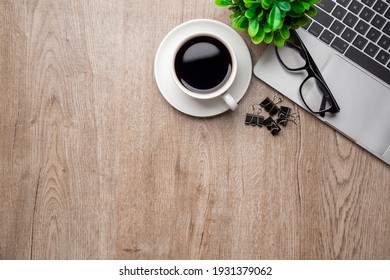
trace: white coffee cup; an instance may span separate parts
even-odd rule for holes
[[[201,33],[192,34],[182,39],[178,44],[177,48],[175,49],[171,67],[173,79],[182,92],[196,99],[205,100],[216,98],[222,98],[231,110],[235,110],[238,106],[236,101],[228,92],[236,77],[237,73],[237,60],[236,55],[232,47],[225,39],[218,35],[210,32],[199,32]],[[222,49],[228,51],[228,56],[225,51],[225,56],[218,58],[229,60],[230,65],[229,70],[226,74],[225,78],[215,87],[199,90],[185,83],[185,81],[177,76],[181,76],[177,73],[180,72],[176,67],[176,59],[181,52],[183,52],[188,43],[191,47],[190,43],[202,38],[211,38],[217,40],[213,42],[219,41],[227,49]]]

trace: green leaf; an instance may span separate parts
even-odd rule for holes
[[[249,24],[248,31],[249,36],[252,37],[256,36],[257,32],[258,34],[259,28],[259,23],[257,19],[255,18],[256,19],[252,19]]]
[[[246,10],[245,3],[242,1],[237,1],[239,9],[242,11],[245,11]]]
[[[228,7],[231,3],[232,5],[232,2],[228,0],[215,0],[215,5],[221,7]]]
[[[272,31],[270,25],[267,23],[265,23],[263,27],[265,33],[268,33]]]
[[[260,2],[257,2],[252,1],[248,2],[245,2],[245,7],[249,8],[253,10],[255,10],[259,5],[260,7]]]
[[[310,9],[306,12],[309,16],[314,17],[317,13],[317,11],[315,7],[313,6],[314,7],[310,7]]]
[[[287,39],[290,37],[290,31],[288,27],[284,25],[279,31],[280,34],[282,38],[286,40]]]
[[[236,12],[232,14],[231,14],[229,18],[231,19],[235,19],[241,16],[241,13],[237,12]]]
[[[246,17],[242,17],[242,19],[241,17],[238,23],[237,28],[240,31],[244,31],[248,29],[249,23],[248,19]]]
[[[261,3],[259,2],[255,2],[257,3],[253,3],[247,8],[251,8],[250,9],[255,11],[259,6],[260,8]]]
[[[261,0],[261,4],[264,9],[266,10],[270,9],[271,5],[272,5],[274,0]]]
[[[262,42],[264,40],[265,34],[264,30],[261,28],[259,28],[258,33],[253,37],[251,39],[254,44],[258,44]]]
[[[275,32],[269,32],[271,33],[266,33],[264,38],[264,42],[268,44],[270,44],[272,42],[273,38],[273,33]]]
[[[282,37],[279,33],[280,32],[275,32],[274,35],[274,43],[277,47],[281,47],[284,46],[285,39],[283,38]]]
[[[291,11],[292,11],[297,14],[302,14],[305,10],[304,6],[303,6],[302,2],[298,1],[294,1],[293,3],[292,1],[291,7]]]
[[[257,18],[259,22],[263,21],[265,15],[264,14],[264,10],[261,10],[258,15]]]
[[[311,5],[309,3],[303,2],[302,1],[302,5],[303,5],[305,10],[306,10],[310,9]]]
[[[281,10],[287,12],[289,12],[291,10],[291,6],[289,2],[285,1],[281,1],[279,2],[278,0],[277,4],[280,9]]]
[[[275,4],[272,8],[268,18],[268,22],[270,26],[272,31],[274,31],[278,29],[281,25],[283,20],[282,14],[278,6],[276,5]]]
[[[240,21],[242,18],[242,16],[240,16],[236,18],[233,22],[231,26],[233,27],[231,28],[236,28],[237,30]]]
[[[255,12],[251,10],[247,10],[245,13],[245,16],[249,19],[251,19],[255,17],[256,16]]]
[[[304,26],[308,24],[308,22],[309,24],[311,20],[305,15],[303,16],[297,20],[297,24],[300,26]]]
[[[313,5],[313,4],[317,4],[322,0],[310,0],[310,4]]]

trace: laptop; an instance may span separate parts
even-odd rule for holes
[[[390,165],[390,0],[323,0],[317,5],[317,14],[312,18],[310,23],[297,31],[321,72],[340,108],[340,112],[333,114],[326,113],[325,117],[316,116],[321,120],[365,149]],[[269,45],[254,67],[254,75],[303,108],[308,110],[301,99],[299,92],[299,87],[307,75],[307,71],[291,72],[283,67],[277,58],[274,45]]]

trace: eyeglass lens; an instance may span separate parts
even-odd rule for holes
[[[300,69],[306,65],[306,61],[305,56],[302,56],[298,49],[292,45],[287,44],[283,47],[277,49],[280,58],[284,65],[288,68],[294,70]]]
[[[321,81],[314,77],[310,77],[305,80],[300,89],[302,98],[311,111],[316,112],[321,112],[329,110],[332,106],[331,100],[328,96]]]

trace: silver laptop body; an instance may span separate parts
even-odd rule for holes
[[[386,64],[377,71],[375,75],[363,68],[359,60],[356,64],[346,56],[348,48],[353,46],[353,40],[349,43],[343,40],[345,50],[339,50],[329,42],[320,39],[321,34],[313,35],[309,25],[306,29],[301,28],[298,33],[316,63],[335,98],[341,110],[336,114],[328,114],[323,118],[318,115],[318,118],[385,162],[390,165],[390,83],[388,83],[390,72]],[[296,72],[288,72],[277,59],[274,46],[270,45],[263,54],[254,67],[254,74],[282,94],[307,110],[299,95],[299,87],[307,75],[306,71]],[[332,32],[332,22],[328,27],[324,26],[321,32]],[[364,9],[367,1],[350,1],[349,6],[353,2],[362,2],[361,14]],[[340,4],[333,0],[335,4],[330,12],[334,11]],[[348,11],[344,17],[351,11],[350,7],[340,6]],[[333,23],[337,20],[342,23],[343,19],[335,19]],[[387,38],[386,34],[380,34],[383,38]],[[319,6],[319,13],[324,12]],[[343,3],[349,1],[339,1]],[[389,24],[389,19],[385,23]],[[389,49],[385,50],[389,54]],[[340,36],[344,34],[341,31]],[[314,19],[311,24],[315,23]],[[338,37],[334,36],[333,40]]]

